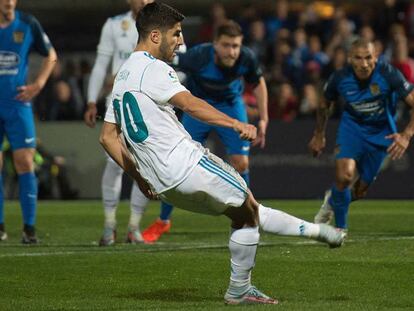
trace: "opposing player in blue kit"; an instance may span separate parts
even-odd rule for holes
[[[267,89],[258,60],[251,50],[242,45],[243,35],[240,27],[236,22],[229,20],[218,27],[213,43],[207,43],[196,46],[190,49],[185,53],[179,53],[174,61],[174,65],[181,71],[187,74],[187,87],[194,95],[203,99],[220,111],[231,117],[243,122],[247,122],[247,115],[245,105],[242,98],[244,87],[244,81],[254,86],[254,92],[257,102],[260,118],[258,122],[258,136],[252,145],[259,145],[263,148],[265,144],[265,136],[268,123],[267,99]],[[204,144],[210,132],[215,131],[225,146],[230,163],[249,185],[249,164],[248,157],[251,144],[247,141],[240,139],[239,135],[231,129],[214,126],[199,121],[187,114],[183,114],[182,122],[185,128],[190,134],[194,140]],[[168,231],[170,227],[169,219],[173,207],[162,202],[160,218],[142,233],[145,242],[155,242],[163,233]]]
[[[324,90],[325,99],[321,104],[318,111],[315,132],[309,144],[310,151],[316,156],[320,155],[325,146],[325,131],[329,107],[341,97],[345,104],[336,139],[336,169],[335,182],[331,189],[326,192],[325,199],[315,218],[315,223],[329,223],[334,215],[337,228],[346,229],[348,211],[350,202],[364,197],[371,183],[375,180],[383,161],[388,155],[394,160],[401,158],[406,150],[414,133],[414,114],[411,114],[411,119],[403,131],[398,133],[395,120],[396,106],[401,98],[410,106],[414,107],[414,86],[407,82],[403,76],[396,68],[385,62],[377,62],[375,50],[373,43],[359,38],[352,44],[349,55],[349,65],[345,68],[332,74],[327,83]]]
[[[37,182],[34,174],[33,159],[35,148],[36,140],[31,101],[40,91],[44,86],[57,60],[56,53],[49,40],[38,21],[32,16],[16,10],[17,0],[0,0],[0,140],[0,150],[4,136],[8,137],[13,153],[13,159],[19,182],[19,196],[24,222],[22,243],[33,244],[38,242],[35,233],[36,210],[37,200]],[[45,58],[33,83],[26,84],[28,68],[28,56],[33,49]],[[0,241],[7,239],[4,223],[4,215],[3,206],[4,200],[2,186],[0,186]],[[0,166],[2,165],[2,155],[0,151]],[[2,185],[1,174],[0,176],[0,185]]]

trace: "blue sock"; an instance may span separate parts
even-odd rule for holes
[[[173,206],[169,204],[162,202],[161,204],[160,219],[163,221],[168,221],[170,218],[173,208]]]
[[[35,224],[36,217],[37,197],[37,182],[35,174],[33,172],[29,172],[19,175],[18,174],[19,186],[19,197],[22,210],[24,224],[32,226]]]
[[[4,224],[4,202],[3,185],[3,177],[1,171],[0,174],[0,224]]]
[[[250,187],[250,182],[249,171],[248,169],[243,172],[239,173],[241,176],[245,181],[248,187]]]
[[[331,189],[332,193],[328,203],[332,206],[335,216],[336,227],[346,229],[347,227],[347,218],[349,207],[351,200],[351,192],[349,187],[342,191],[338,190],[334,185]]]

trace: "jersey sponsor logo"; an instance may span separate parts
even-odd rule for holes
[[[19,62],[20,62],[20,58],[18,54],[13,52],[7,51],[0,51],[0,69],[4,69],[11,68],[18,66]]]
[[[0,75],[17,75],[18,73],[18,68],[16,68],[20,62],[20,58],[19,55],[13,52],[7,51],[0,51]]]
[[[408,90],[410,87],[410,83],[406,81],[405,83],[404,81],[403,87],[404,85],[404,89]]]
[[[380,94],[380,88],[378,84],[374,83],[370,85],[370,91],[372,95],[376,95]]]
[[[14,32],[13,33],[13,41],[18,44],[21,44],[23,42],[24,38],[24,32],[20,31],[16,31]]]
[[[383,112],[382,105],[380,101],[378,100],[370,102],[360,102],[350,103],[350,104],[355,111],[366,114],[370,114],[377,113],[379,114]]]
[[[241,148],[243,149],[241,150],[246,152],[250,150],[250,146],[244,146]]]

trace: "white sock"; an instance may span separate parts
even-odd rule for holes
[[[102,195],[104,208],[105,222],[105,226],[108,227],[115,228],[116,224],[116,209],[119,202],[120,195],[122,184],[122,177],[123,171],[112,159],[108,159],[105,167],[102,179]]]
[[[255,264],[255,259],[257,247],[259,241],[260,235],[257,227],[248,227],[232,231],[229,243],[229,247],[231,254],[231,274],[229,287],[227,291],[227,295],[238,296],[242,295],[251,287],[251,271]]]
[[[299,236],[303,236],[312,238],[316,238],[319,234],[319,225],[305,221],[278,210],[259,205],[259,219],[260,227],[266,232],[272,233],[280,235]]]
[[[145,210],[145,208],[149,200],[140,190],[136,183],[134,181],[132,188],[130,202],[130,210],[131,210],[129,222],[129,226],[132,230],[133,229],[139,230],[140,221]]]

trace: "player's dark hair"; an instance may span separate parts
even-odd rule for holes
[[[138,13],[136,20],[136,27],[139,34],[139,41],[148,37],[152,30],[157,29],[163,31],[167,30],[171,28],[177,23],[182,21],[185,17],[185,16],[173,8],[166,4],[157,2],[152,3],[148,4]]]
[[[231,37],[236,37],[241,36],[243,35],[241,27],[238,23],[233,20],[228,20],[217,27],[214,38],[217,39],[221,36],[224,35]]]

